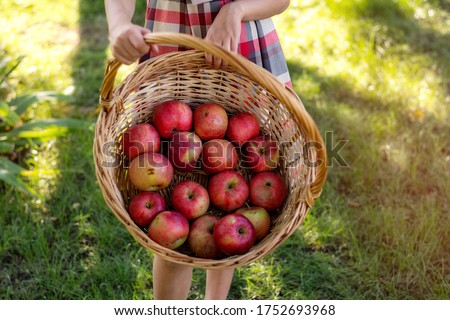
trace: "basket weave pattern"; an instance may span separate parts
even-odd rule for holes
[[[275,249],[296,230],[319,195],[326,178],[326,156],[324,148],[308,148],[311,142],[324,146],[316,126],[296,94],[277,80],[272,74],[241,57],[203,40],[186,35],[158,33],[145,36],[148,44],[177,44],[197,49],[166,54],[143,62],[114,89],[114,80],[120,64],[114,60],[108,65],[101,91],[101,104],[103,108],[98,118],[94,143],[94,156],[97,178],[107,204],[136,240],[148,249],[168,260],[190,266],[210,269],[242,266],[263,257]],[[203,259],[193,256],[187,245],[175,250],[165,248],[152,241],[145,232],[132,221],[127,211],[130,200],[138,192],[128,180],[128,160],[123,154],[120,145],[123,132],[132,125],[143,122],[151,122],[155,106],[169,100],[181,100],[194,109],[203,103],[212,102],[224,107],[230,116],[240,112],[250,112],[258,118],[262,134],[270,136],[280,146],[280,163],[275,172],[281,175],[290,193],[282,208],[272,214],[272,226],[269,234],[244,255],[228,257],[219,260]],[[193,180],[207,187],[208,177],[201,169],[188,173],[176,172],[170,186],[160,191],[169,207],[171,190],[180,181]],[[204,52],[218,56],[229,63],[229,67],[218,69],[205,64]],[[248,182],[252,176],[245,170],[240,170]],[[218,210],[212,210],[212,214],[223,215]],[[305,165],[315,161],[315,166]]]

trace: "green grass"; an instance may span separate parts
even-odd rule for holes
[[[328,180],[322,195],[301,227],[274,253],[237,271],[229,297],[235,299],[447,299],[450,295],[450,206],[448,196],[450,188],[450,146],[448,142],[450,131],[450,43],[449,8],[445,1],[397,0],[312,1],[292,1],[289,10],[275,19],[288,61],[294,85],[327,141],[329,150],[341,140],[349,140],[340,153],[350,166],[343,167],[334,162],[330,163]],[[38,190],[43,200],[34,200],[5,186],[0,185],[0,299],[152,299],[152,255],[138,244],[112,214],[106,205],[96,181],[92,158],[93,129],[78,131],[40,147],[34,146],[23,160],[24,164],[41,171],[28,179],[30,186]],[[41,104],[29,112],[29,118],[68,116],[95,120],[99,86],[103,77],[105,59],[109,56],[103,1],[2,1],[2,37],[0,46],[12,55],[24,54],[26,58],[14,74],[18,94],[45,89],[73,92],[75,105],[56,103]],[[203,299],[205,271],[195,270],[190,299]],[[143,21],[142,13],[135,18],[137,22]],[[138,1],[141,10],[145,1]]]

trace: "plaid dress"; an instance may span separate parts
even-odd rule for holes
[[[196,5],[190,0],[148,0],[147,4],[146,19],[145,27],[154,32],[171,32],[189,34],[202,38],[206,36],[207,32],[215,17],[218,13],[221,7],[231,2],[230,0],[214,0]],[[237,52],[256,64],[266,69],[276,76],[279,81],[289,86],[292,86],[290,77],[285,59],[273,21],[270,18],[262,20],[242,22],[240,40]],[[159,45],[160,54],[184,49],[176,46],[166,45]],[[144,61],[152,56],[147,55],[140,60]]]

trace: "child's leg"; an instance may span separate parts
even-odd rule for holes
[[[153,266],[153,291],[154,299],[159,300],[182,300],[186,299],[190,290],[192,278],[192,268],[165,260],[157,255],[154,255]]]
[[[206,281],[206,285],[205,300],[223,300],[227,299],[228,294],[231,284],[234,272],[234,268],[231,269],[207,270]]]

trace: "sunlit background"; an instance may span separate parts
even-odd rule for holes
[[[329,154],[333,155],[340,141],[348,141],[338,153],[349,166],[341,166],[331,159],[327,184],[321,197],[297,232],[274,253],[237,271],[230,293],[232,299],[440,299],[450,297],[450,79],[450,5],[448,1],[398,0],[356,0],[300,1],[294,0],[286,12],[274,18],[289,66],[294,86],[324,136]],[[98,92],[103,77],[105,62],[110,56],[103,1],[0,0],[0,104],[0,299],[145,299],[153,297],[151,279],[152,255],[135,242],[106,206],[95,178],[92,156],[93,127],[96,121]],[[190,299],[203,299],[205,273],[196,269]],[[140,24],[144,22],[145,0],[137,0],[138,6],[134,21]],[[131,69],[122,68],[120,78]]]

